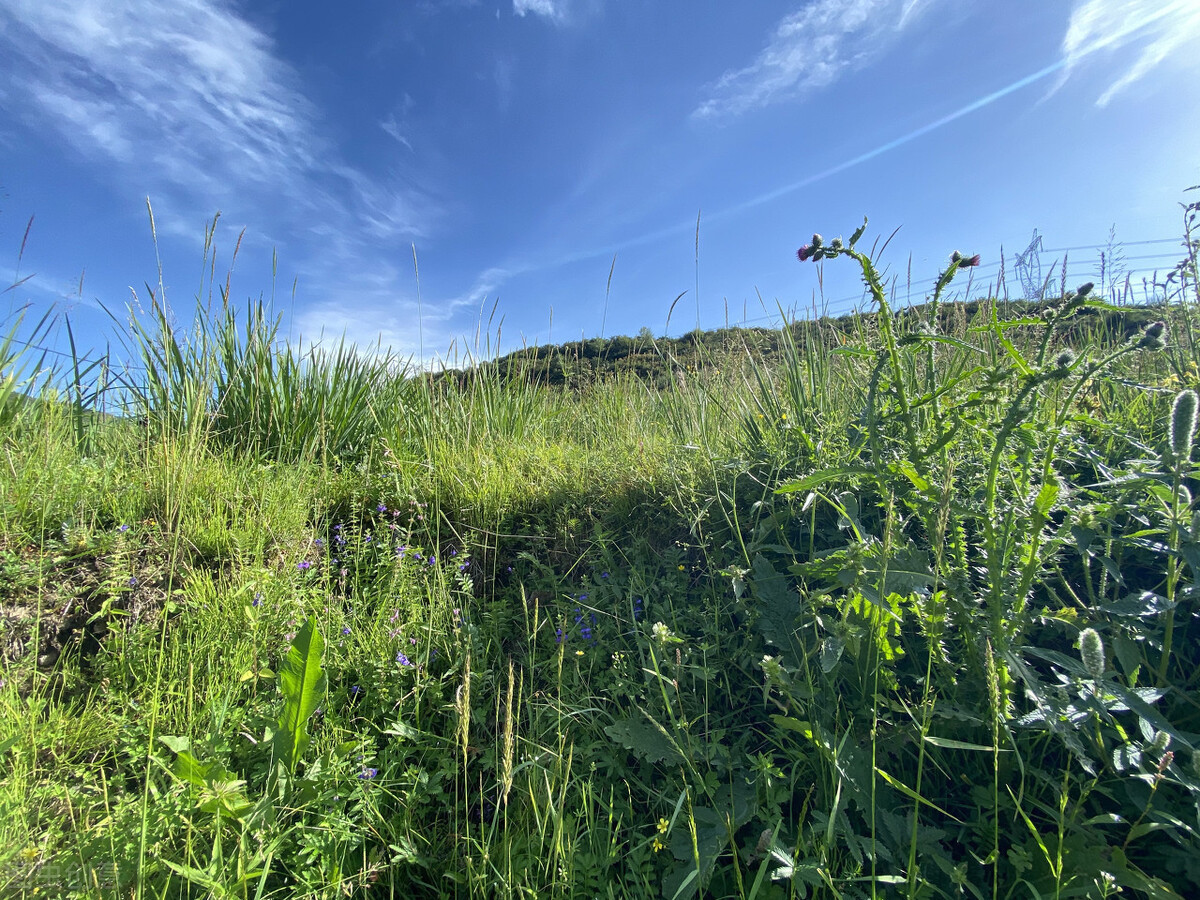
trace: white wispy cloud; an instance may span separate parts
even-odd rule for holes
[[[1160,0],[1085,0],[1074,7],[1061,45],[1065,61],[1063,81],[1082,64],[1084,58],[1099,51],[1106,51],[1108,56],[1132,43],[1140,43],[1140,50],[1130,64],[1112,66],[1118,75],[1096,101],[1098,106],[1106,106],[1115,95],[1133,85],[1168,60],[1185,58],[1186,48],[1200,45],[1200,5],[1193,0],[1178,0],[1164,5]]]
[[[521,18],[531,14],[561,25],[577,24],[589,20],[601,11],[604,0],[513,0],[513,13]]]
[[[848,71],[863,67],[894,43],[905,29],[911,28],[924,12],[933,5],[932,0],[814,0],[781,20],[775,27],[765,47],[754,61],[747,66],[726,72],[707,91],[707,96],[692,113],[694,118],[711,120],[731,117],[778,102],[790,100],[808,91],[829,86]]]
[[[160,230],[199,240],[201,223],[222,207],[226,221],[246,222],[249,236],[281,241],[300,275],[302,296],[342,296],[365,320],[386,324],[391,310],[399,322],[416,313],[410,276],[380,260],[435,228],[443,215],[439,202],[396,163],[388,172],[368,172],[349,164],[325,134],[329,126],[303,93],[300,74],[279,56],[268,34],[240,16],[232,0],[55,0],[0,0],[0,78],[8,83],[0,108],[31,127],[55,133],[129,195],[153,195]],[[408,135],[393,115],[380,126],[411,148]],[[407,331],[397,326],[390,335],[400,340]]]
[[[531,13],[552,19],[559,19],[564,15],[563,0],[513,0],[513,7],[515,15],[522,16]]]

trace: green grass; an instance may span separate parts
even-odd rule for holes
[[[1081,288],[1038,310],[952,300],[953,261],[922,308],[897,312],[853,241],[814,245],[831,265],[859,265],[876,302],[867,313],[760,333],[580,346],[575,360],[653,358],[653,376],[630,365],[559,380],[535,352],[435,379],[345,346],[288,346],[265,304],[203,306],[186,336],[157,303],[129,342],[150,374],[143,383],[102,384],[98,371],[69,370],[42,385],[12,341],[0,345],[0,645],[0,894],[27,897],[933,897],[1190,897],[1200,888],[1197,601],[1200,543],[1192,501],[1197,289],[1193,255],[1168,306],[1131,312],[1106,308]],[[122,418],[94,414],[122,396],[133,404]]]

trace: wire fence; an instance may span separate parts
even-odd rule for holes
[[[1051,288],[1065,281],[1068,286],[1101,278],[1109,283],[1098,285],[1101,298],[1120,304],[1161,302],[1166,296],[1154,293],[1167,289],[1157,276],[1176,269],[1188,248],[1179,237],[1042,249],[1045,254],[1067,254],[1047,264],[1052,273],[1044,280]],[[127,360],[115,361],[111,349],[100,356],[78,356],[74,353],[19,338],[12,333],[5,340],[28,350],[63,360],[73,368],[104,367],[109,375],[119,379],[150,372],[147,368]],[[1020,299],[1009,296],[1006,287],[1007,279],[1015,276],[1015,267],[1010,259],[997,259],[970,270],[970,289],[977,289],[992,297],[1004,290],[1007,299]],[[796,319],[800,311],[812,311],[821,316],[838,316],[854,312],[868,299],[865,290],[833,299],[825,298],[804,308],[794,304],[782,310],[785,318]],[[742,318],[731,321],[725,316],[725,327],[741,327],[779,324],[780,313],[765,312],[760,316],[747,316],[744,311]],[[1178,249],[1124,257],[1122,248],[1162,246],[1172,244]],[[1081,252],[1110,254],[1104,263],[1093,259],[1071,259],[1069,254]],[[907,302],[912,303],[915,296],[925,297],[922,290],[913,291],[917,282],[906,280]],[[899,289],[899,276],[889,279],[894,291]],[[1003,269],[1006,284],[997,283]],[[1134,292],[1141,288],[1140,299]],[[1128,263],[1146,263],[1130,267]],[[1097,271],[1107,266],[1108,272]]]

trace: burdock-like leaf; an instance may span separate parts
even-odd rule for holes
[[[666,760],[679,761],[681,757],[678,747],[662,727],[646,718],[640,717],[632,717],[618,720],[604,729],[610,738],[639,757],[653,763]]]
[[[284,704],[279,720],[279,729],[276,734],[276,758],[285,764],[290,773],[308,745],[307,722],[315,710],[326,689],[326,676],[320,665],[324,643],[314,620],[311,616],[294,640],[280,668],[279,676],[284,698]]]

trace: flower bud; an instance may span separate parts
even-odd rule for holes
[[[830,248],[835,251],[840,251],[843,247],[843,242],[841,237],[837,237],[831,241]]]
[[[1086,628],[1079,635],[1079,647],[1081,659],[1085,668],[1095,680],[1100,680],[1105,670],[1105,652],[1103,642],[1099,634],[1092,628]]]
[[[1094,287],[1093,282],[1088,282],[1079,286],[1076,291],[1076,296],[1081,298],[1088,296]]]
[[[1150,751],[1155,755],[1160,755],[1166,752],[1170,745],[1171,741],[1171,736],[1165,731],[1157,731],[1149,747]]]
[[[1197,394],[1191,390],[1184,390],[1177,395],[1173,404],[1168,434],[1168,441],[1173,461],[1178,464],[1190,459],[1192,443],[1196,432],[1198,399]]]
[[[822,236],[818,233],[814,233],[811,240],[812,246],[815,248],[819,248],[823,245],[823,240]]]

